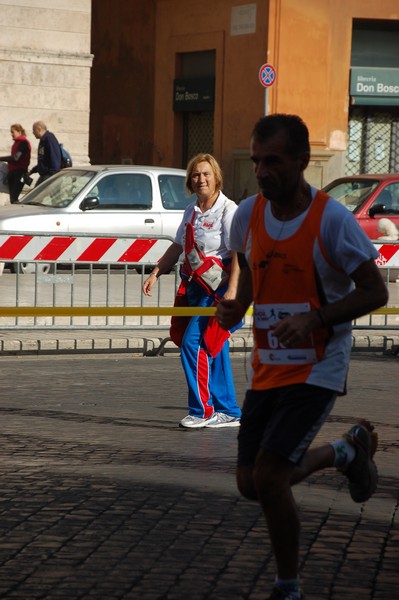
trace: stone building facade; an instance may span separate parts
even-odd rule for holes
[[[37,141],[32,134],[32,122],[43,119],[51,130],[70,152],[76,163],[88,163],[90,92],[90,77],[92,62],[91,45],[91,0],[0,0],[0,150],[2,154],[9,153],[12,141],[10,135],[10,124],[19,123],[25,128],[33,148],[31,166],[36,164]]]

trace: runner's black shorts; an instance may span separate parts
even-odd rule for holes
[[[333,407],[337,392],[321,387],[308,384],[295,384],[282,387],[264,390],[248,390],[243,404],[240,429],[238,436],[238,466],[248,466],[254,464],[258,452],[261,448],[284,457],[294,464],[299,464],[304,454],[325,421]]]

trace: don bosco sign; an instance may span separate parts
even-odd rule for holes
[[[399,104],[399,69],[389,68],[374,68],[360,67],[351,69],[350,92],[356,103],[365,103],[367,97],[370,104],[376,104],[381,103],[394,105]]]
[[[175,112],[186,111],[213,111],[214,107],[214,87],[215,83],[213,78],[202,78],[198,79],[177,79],[174,81],[173,94],[173,109]]]

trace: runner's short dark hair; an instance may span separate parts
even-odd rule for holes
[[[283,130],[287,135],[287,152],[293,156],[298,156],[305,152],[310,153],[309,134],[307,126],[299,116],[288,114],[278,113],[266,116],[259,119],[255,125],[251,136],[257,141],[262,142]]]

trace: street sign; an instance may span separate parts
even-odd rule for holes
[[[274,68],[271,64],[265,63],[267,64],[262,65],[259,71],[259,81],[263,87],[267,88],[273,85],[276,79],[276,72]]]

